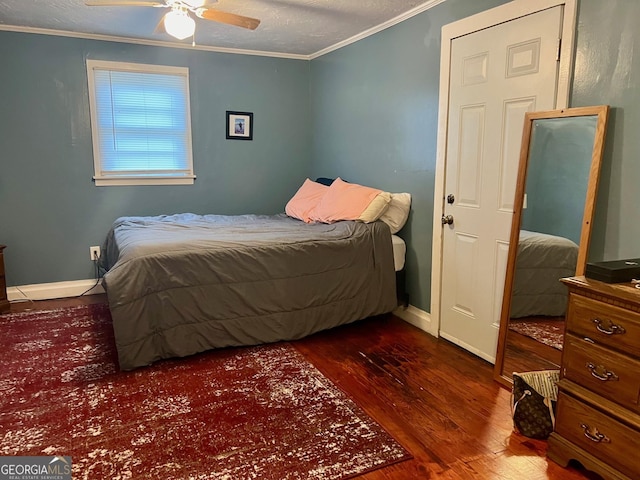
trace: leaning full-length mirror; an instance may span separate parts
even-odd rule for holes
[[[567,302],[567,290],[560,278],[584,274],[586,265],[608,114],[608,106],[597,106],[527,113],[525,118],[508,258],[494,376],[501,384],[510,385],[513,372],[518,372],[560,368],[565,313]]]

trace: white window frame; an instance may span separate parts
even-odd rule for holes
[[[94,164],[94,174],[93,178],[96,186],[150,185],[186,185],[194,183],[195,176],[193,166],[190,104],[189,81],[189,68],[180,67],[107,61],[86,59],[88,82]],[[97,115],[96,88],[94,74],[95,70],[106,70],[122,72],[133,72],[149,74],[160,74],[180,76],[185,78],[186,138],[187,172],[183,174],[164,174],[148,172],[142,172],[106,175],[103,174],[100,146],[100,133]]]

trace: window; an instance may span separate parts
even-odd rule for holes
[[[192,158],[188,68],[87,60],[87,64],[94,157],[94,178],[96,185],[148,185],[193,184],[195,178]]]

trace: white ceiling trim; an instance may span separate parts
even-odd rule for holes
[[[144,39],[85,33],[67,31],[30,27],[7,25],[0,25],[0,30],[10,31],[24,33],[38,34],[105,41],[163,47],[216,52],[220,53],[224,53],[284,58],[303,60],[311,60],[309,55],[290,54],[278,52],[271,52],[208,46],[200,45],[181,44]]]
[[[309,59],[314,59],[331,52],[356,42],[393,26],[432,8],[447,0],[431,0],[431,1],[415,8],[386,22],[360,33],[334,45],[326,48],[313,54],[309,55]]]
[[[234,54],[305,60],[311,60],[349,45],[398,24],[446,1],[447,0],[432,0],[390,20],[360,33],[310,55],[290,54],[286,53],[218,47],[200,45],[178,44],[171,42],[167,42],[136,38],[113,36],[109,35],[84,33],[50,29],[0,24],[0,31],[6,31],[57,36],[76,38],[153,46]]]

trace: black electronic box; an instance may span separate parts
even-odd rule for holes
[[[585,277],[609,283],[620,283],[629,282],[633,279],[640,279],[640,258],[632,259],[587,263]]]

